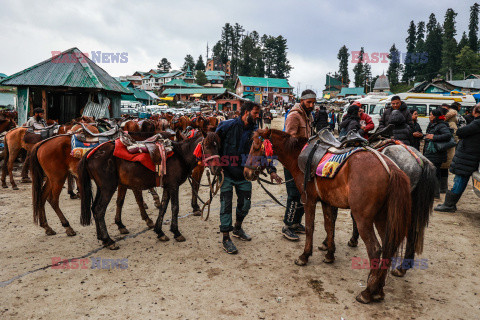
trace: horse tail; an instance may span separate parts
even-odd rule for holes
[[[88,161],[87,157],[92,149],[83,156],[78,165],[78,185],[81,201],[81,213],[80,222],[82,226],[86,226],[91,224],[91,215],[92,197],[92,187],[90,174],[88,168]]]
[[[32,149],[30,157],[30,165],[32,180],[32,193],[33,215],[34,223],[39,225],[39,221],[45,221],[45,210],[40,210],[44,206],[42,202],[43,191],[44,171],[38,159],[38,149],[43,144],[38,144]],[[42,217],[39,216],[42,215]]]
[[[411,203],[410,182],[406,174],[398,168],[390,165],[390,178],[389,185],[387,189],[387,197],[386,202],[387,218],[386,233],[384,238],[385,242],[383,245],[383,254],[382,258],[390,260],[396,253],[398,248],[406,236],[407,234],[411,219]]]
[[[415,188],[412,192],[412,210],[411,208],[412,216],[412,230],[414,233],[414,238],[415,252],[420,255],[423,251],[424,233],[425,229],[428,225],[429,221],[429,217],[432,212],[434,199],[434,194],[436,183],[436,175],[435,167],[425,161],[423,166],[420,178]]]

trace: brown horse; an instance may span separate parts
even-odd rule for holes
[[[150,189],[156,185],[156,174],[137,162],[130,162],[113,156],[114,143],[105,143],[89,158],[88,153],[81,160],[78,167],[79,173],[81,201],[81,225],[90,225],[92,210],[94,216],[98,239],[102,241],[103,245],[113,250],[119,248],[109,236],[105,222],[105,211],[118,185],[131,189],[140,190]],[[220,144],[219,137],[214,133],[209,133],[205,138],[199,134],[182,142],[173,142],[173,149],[174,153],[167,161],[167,173],[163,180],[163,196],[159,215],[154,229],[161,241],[168,241],[169,239],[162,231],[163,218],[170,200],[172,198],[172,219],[170,229],[177,241],[186,241],[178,229],[179,195],[179,189],[198,162],[193,153],[198,144],[202,143],[203,154],[213,155],[211,159],[218,157],[218,151]],[[92,197],[91,178],[97,186],[97,192],[92,204]],[[213,166],[212,171],[216,174],[222,169]],[[208,166],[210,159],[206,158]]]
[[[177,131],[175,130],[185,131],[188,126],[190,126],[191,121],[190,120],[187,116],[179,116],[181,117],[176,117],[172,119],[170,125],[172,129],[172,130]]]
[[[334,217],[337,208],[351,209],[352,215],[357,223],[359,233],[366,246],[371,265],[379,267],[371,269],[367,282],[367,288],[356,297],[359,302],[367,303],[384,299],[384,287],[388,269],[391,264],[390,260],[396,253],[398,248],[405,237],[410,223],[410,208],[411,204],[410,185],[408,177],[387,157],[369,152],[356,152],[349,157],[333,179],[314,177],[303,189],[304,175],[298,165],[298,157],[307,140],[303,138],[295,138],[282,131],[265,129],[257,131],[254,135],[250,156],[258,156],[265,157],[264,139],[269,139],[273,146],[273,151],[285,168],[291,172],[298,189],[302,194],[305,211],[306,242],[303,254],[296,260],[296,264],[302,266],[306,265],[312,253],[315,211],[316,203],[321,200],[324,217],[324,224],[327,235],[327,252],[323,262],[330,263],[334,262],[335,245],[334,240]],[[250,165],[254,158],[250,157],[244,170],[245,177],[249,180],[255,180],[263,167]],[[375,232],[375,226],[381,238],[382,247],[378,241]]]
[[[14,120],[10,118],[5,118],[7,119],[0,119],[0,133],[2,133],[6,131],[8,131],[16,127],[16,124]]]
[[[56,213],[65,229],[68,236],[73,236],[77,234],[71,227],[60,208],[59,203],[59,197],[66,180],[70,175],[77,178],[77,167],[79,159],[71,155],[71,134],[62,134],[40,142],[35,145],[31,151],[30,162],[32,181],[32,189],[33,211],[34,222],[44,228],[47,235],[54,235],[57,233],[48,225],[45,212],[45,203],[48,201]],[[87,128],[94,133],[98,133],[98,129],[87,124]],[[81,129],[80,125],[76,125],[71,129],[74,131]],[[46,178],[44,183],[44,176]]]

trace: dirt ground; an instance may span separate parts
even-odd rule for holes
[[[68,237],[51,207],[47,206],[47,219],[58,235],[46,236],[43,229],[33,224],[30,185],[22,184],[19,191],[0,189],[0,319],[270,319],[480,319],[480,199],[475,196],[470,185],[461,200],[456,213],[433,213],[426,235],[424,254],[417,258],[428,259],[428,269],[410,271],[405,278],[387,277],[385,302],[365,305],[356,302],[355,297],[365,286],[368,270],[352,269],[352,257],[368,258],[362,241],[356,249],[346,246],[351,233],[351,219],[348,211],[340,209],[336,231],[336,260],[334,264],[322,263],[323,253],[315,249],[307,267],[297,267],[293,261],[303,252],[304,234],[300,242],[292,243],[282,238],[281,231],[284,209],[273,202],[255,182],[251,209],[243,228],[254,237],[251,242],[234,241],[239,249],[239,255],[227,255],[221,248],[219,225],[219,198],[214,199],[210,220],[206,222],[190,214],[190,189],[187,182],[181,189],[180,215],[179,226],[187,241],[180,244],[173,239],[166,243],[159,242],[154,232],[142,221],[132,193],[128,191],[122,220],[130,231],[129,236],[120,235],[114,223],[115,203],[109,205],[106,217],[110,235],[119,241],[120,249],[116,251],[105,250],[96,238],[94,225],[83,227],[79,224],[80,200],[70,200],[65,190],[61,196],[61,207],[77,233],[76,237]],[[52,269],[51,264],[54,257],[65,259],[80,257],[88,258],[87,269]],[[108,259],[123,259],[125,269],[90,269],[95,258]],[[314,244],[319,245],[325,236],[321,209],[318,205]],[[150,195],[145,193],[150,218],[156,219],[157,213]],[[285,201],[284,185],[268,188]],[[277,117],[274,127],[282,128],[283,120]],[[204,188],[200,193],[205,199],[207,194]],[[18,182],[20,171],[14,173]],[[166,218],[172,213],[169,208]]]

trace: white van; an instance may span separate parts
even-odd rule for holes
[[[430,111],[439,107],[444,103],[451,104],[455,102],[461,103],[462,109],[459,114],[463,114],[466,107],[472,107],[477,103],[472,95],[448,95],[420,93],[412,93],[406,92],[406,93],[395,94],[400,97],[402,101],[406,103],[408,108],[416,107],[418,110],[419,117],[418,121],[424,133],[429,122],[429,118]],[[383,114],[383,110],[387,104],[390,104],[392,95],[379,100],[374,109],[373,114],[376,112]]]

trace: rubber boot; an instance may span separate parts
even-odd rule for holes
[[[436,211],[443,212],[455,212],[457,209],[456,204],[459,200],[461,196],[461,194],[456,194],[448,190],[445,196],[445,200],[443,204],[440,204],[436,206],[434,210]]]

